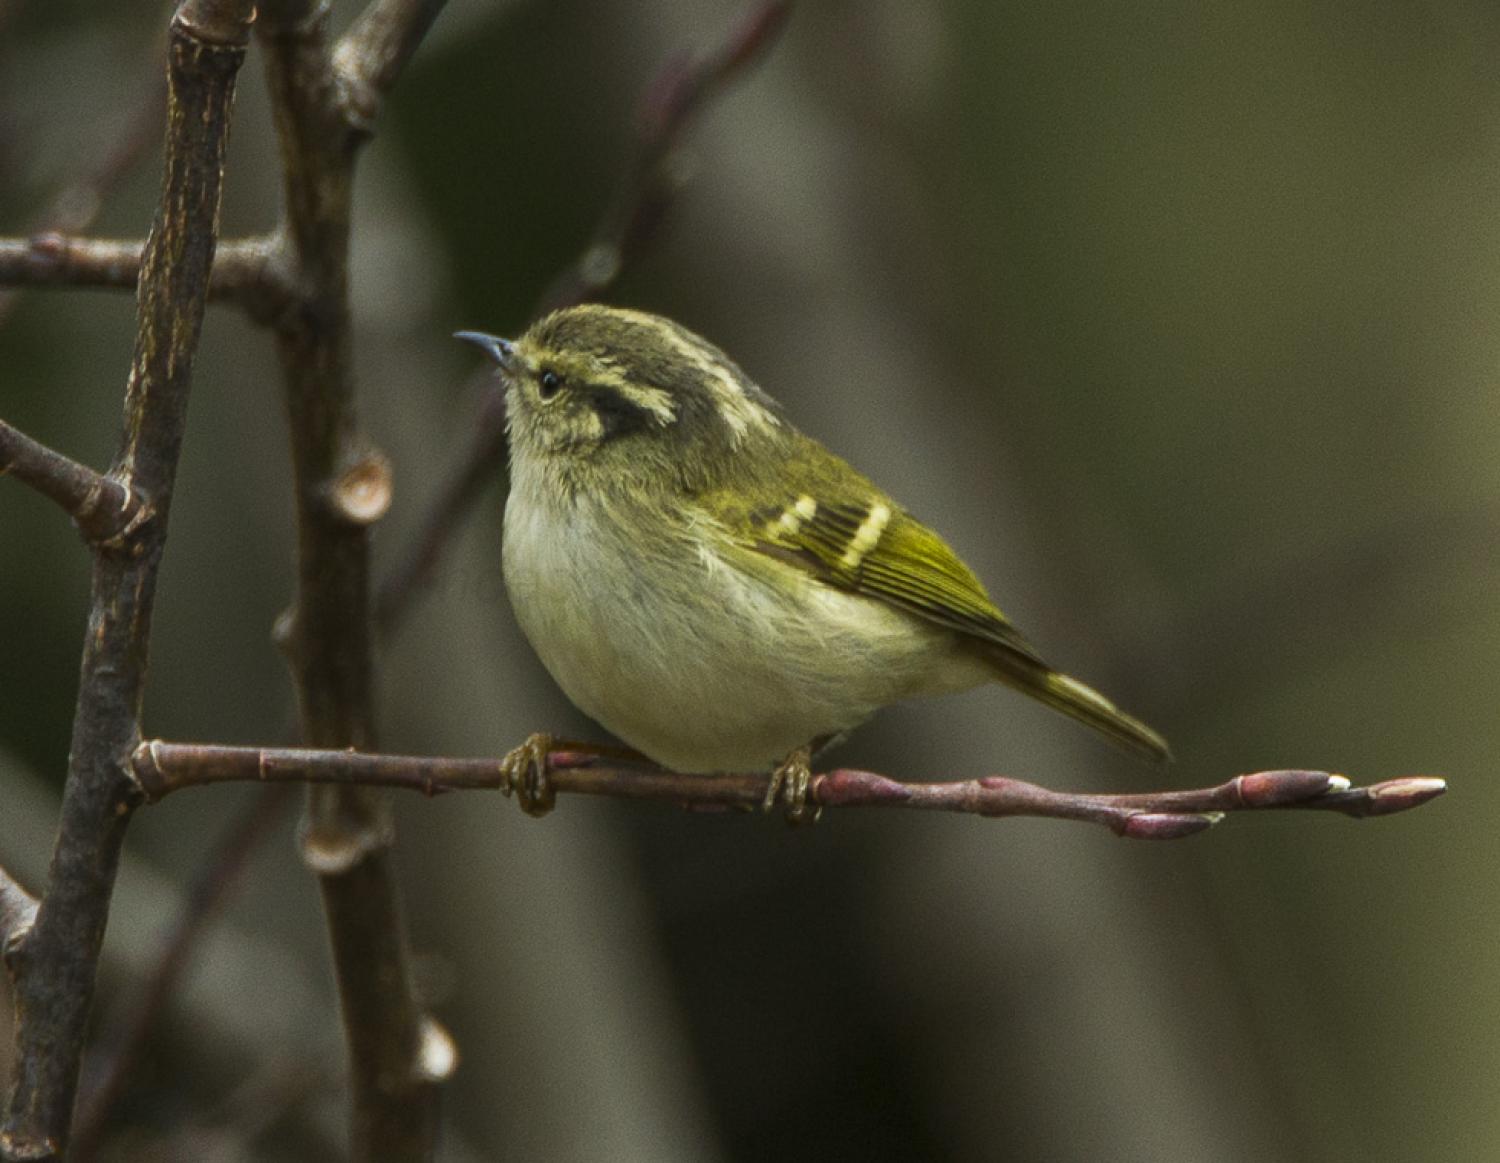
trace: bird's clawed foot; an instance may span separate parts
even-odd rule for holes
[[[554,762],[559,770],[586,766],[598,760],[652,768],[656,765],[633,748],[608,744],[565,739],[546,733],[534,733],[522,744],[508,753],[500,762],[500,790],[508,796],[514,793],[522,810],[534,817],[545,816],[555,807],[556,791],[550,777]]]
[[[821,806],[808,803],[812,774],[811,767],[812,745],[806,745],[795,750],[772,771],[762,809],[767,812],[773,811],[779,801],[784,804],[787,823],[794,824],[815,823],[821,815]]]
[[[514,793],[521,810],[534,817],[540,817],[549,813],[555,805],[555,791],[549,779],[549,753],[553,750],[555,741],[551,735],[544,733],[534,733],[522,744],[508,753],[500,763],[501,791],[507,795]]]

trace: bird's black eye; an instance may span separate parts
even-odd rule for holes
[[[556,395],[562,386],[562,382],[557,373],[549,369],[542,372],[539,378],[539,393],[542,399],[549,399]]]

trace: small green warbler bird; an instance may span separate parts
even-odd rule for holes
[[[767,807],[784,791],[794,819],[803,813],[813,750],[894,701],[1003,682],[1155,759],[1169,756],[1165,740],[1083,683],[1051,669],[991,601],[981,583],[944,541],[857,470],[791,425],[778,405],[718,348],[667,318],[593,305],[560,310],[538,321],[517,341],[461,331],[497,362],[507,391],[511,486],[504,519],[503,572],[518,622],[547,669],[575,705],[652,761],[678,771],[749,771],[776,764]],[[507,764],[543,762],[534,749]]]

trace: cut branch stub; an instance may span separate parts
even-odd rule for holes
[[[350,525],[363,526],[373,524],[387,513],[393,498],[393,474],[390,461],[381,451],[371,449],[339,473],[327,488],[328,500],[335,514]]]

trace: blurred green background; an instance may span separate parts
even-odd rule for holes
[[[1063,823],[832,812],[818,828],[572,799],[538,823],[495,796],[401,800],[399,859],[424,985],[464,1056],[445,1107],[444,1159],[1468,1161],[1500,1154],[1499,792],[1500,582],[1500,15],[1477,3],[1052,4],[827,0],[802,4],[769,61],[699,122],[686,155],[696,174],[660,243],[610,299],[670,314],[727,348],[795,417],[946,533],[1048,658],[1102,687],[1171,737],[1179,762],[1165,773],[1133,765],[1067,722],[996,689],[889,710],[837,755],[909,779],[1008,773],[1075,790],[1191,786],[1270,766],[1326,767],[1364,783],[1405,773],[1448,775],[1451,795],[1413,815],[1362,824],[1307,814],[1232,818],[1202,839],[1151,847]],[[379,561],[393,558],[473,423],[475,354],[447,338],[458,326],[516,333],[545,283],[583,245],[630,150],[635,98],[670,55],[716,43],[744,7],[729,3],[451,2],[393,99],[360,168],[354,282],[363,422],[396,464],[397,502],[375,538]],[[339,1050],[316,889],[296,859],[290,818],[255,863],[137,1074],[108,1145],[117,1158],[320,1158],[340,1141]],[[278,380],[268,339],[231,310],[214,309],[206,325],[157,618],[147,732],[179,739],[280,742],[291,699],[268,629],[290,593],[291,509]],[[117,143],[160,72],[163,7],[9,0],[0,5],[0,233],[26,234],[55,195]],[[382,658],[382,741],[387,750],[495,755],[536,729],[597,733],[566,705],[517,633],[499,579],[501,479],[417,615]],[[87,553],[47,504],[8,483],[0,496],[0,862],[40,884],[63,770],[86,605]],[[0,324],[0,416],[96,466],[112,456],[134,322],[129,295],[31,290]],[[256,789],[191,791],[138,814],[109,940],[99,1014],[116,1019],[193,871]],[[263,230],[276,216],[274,144],[254,49],[244,72],[226,188],[225,232]],[[154,145],[106,197],[95,233],[143,235],[160,178]]]

